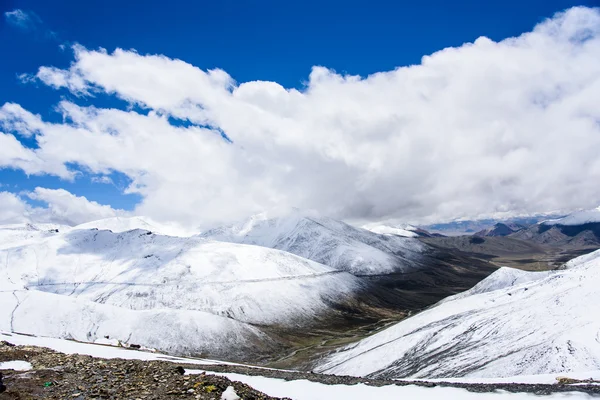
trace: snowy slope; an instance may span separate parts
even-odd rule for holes
[[[107,335],[125,342],[136,343],[173,352],[220,350],[225,346],[240,345],[260,337],[262,333],[247,324],[275,324],[279,326],[298,326],[313,321],[329,310],[334,303],[343,301],[362,286],[354,276],[288,253],[262,247],[210,241],[197,237],[184,238],[156,235],[144,229],[118,233],[107,230],[79,229],[42,236],[40,240],[0,250],[0,328],[55,337],[73,337],[79,340],[95,341]]]
[[[600,296],[600,251],[570,261],[564,269],[547,273],[510,272],[506,267],[491,275],[467,295],[462,294],[446,300],[427,310],[329,356],[318,368],[320,372],[391,378],[410,377],[423,378],[462,377],[500,377],[600,370],[600,318],[594,304]]]
[[[201,311],[160,309],[139,311],[97,303],[81,299],[33,290],[16,290],[12,291],[0,291],[0,330],[24,333],[48,337],[75,339],[79,341],[104,343],[107,335],[111,341],[117,341],[127,344],[139,344],[169,353],[182,354],[200,354],[205,352],[224,357],[238,356],[243,352],[268,341],[267,337],[258,329],[247,324]]]
[[[426,247],[416,239],[377,234],[363,229],[353,227],[340,221],[317,216],[307,212],[295,210],[281,216],[272,218],[267,214],[256,215],[239,224],[215,229],[205,232],[199,236],[214,240],[255,245],[282,250],[356,275],[376,275],[397,272],[404,272],[417,268]]]
[[[71,229],[70,227],[64,225],[54,224],[18,224],[0,225],[0,249],[6,249],[12,247],[16,247],[37,242],[43,239]]]
[[[0,252],[0,265],[4,265],[4,273],[9,282],[19,283],[26,288],[75,297],[137,310],[158,309],[181,309],[205,311],[250,323],[289,323],[299,317],[311,317],[327,307],[326,302],[353,291],[359,283],[353,276],[284,252],[260,247],[210,241],[199,238],[177,238],[152,234],[148,231],[138,230],[120,233],[91,230],[74,230],[64,234],[46,238],[42,242]]]

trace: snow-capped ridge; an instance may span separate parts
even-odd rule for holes
[[[240,223],[206,231],[199,235],[204,238],[235,243],[242,243],[283,250],[331,267],[358,275],[375,275],[409,271],[416,267],[426,246],[415,239],[381,235],[328,218],[318,216],[312,212],[294,210],[289,213],[272,219],[268,213],[253,216]]]

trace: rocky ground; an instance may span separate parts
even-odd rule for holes
[[[29,346],[15,346],[3,341],[0,345],[0,362],[16,360],[29,361],[34,368],[29,371],[0,370],[2,377],[0,399],[70,399],[74,400],[93,399],[221,399],[224,392],[231,386],[240,399],[277,399],[255,390],[249,386],[240,382],[233,382],[226,378],[213,375],[185,375],[182,367],[172,363],[160,361],[147,361],[112,359],[103,359],[80,355],[67,355],[44,348]]]
[[[124,399],[222,399],[223,394],[230,386],[241,399],[277,399],[257,391],[244,383],[232,381],[226,378],[209,374],[195,375],[184,375],[185,369],[199,369],[223,373],[228,372],[291,380],[304,379],[330,385],[337,384],[353,385],[361,383],[373,386],[395,385],[446,386],[462,388],[475,392],[491,392],[499,390],[514,392],[528,392],[542,395],[558,392],[571,392],[576,391],[600,395],[600,385],[584,381],[575,381],[564,378],[553,385],[535,384],[472,384],[395,381],[277,370],[264,369],[235,365],[196,365],[176,364],[165,361],[149,361],[95,358],[90,356],[62,354],[46,348],[31,346],[15,346],[5,342],[0,342],[0,362],[18,360],[28,361],[34,368],[28,371],[1,370],[0,399]]]

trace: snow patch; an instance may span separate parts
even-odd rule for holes
[[[240,400],[240,398],[237,394],[232,386],[228,386],[226,390],[222,393],[221,398],[221,400]]]
[[[30,362],[18,360],[16,360],[12,361],[0,362],[0,370],[7,370],[24,371],[28,371],[32,369],[33,367]]]

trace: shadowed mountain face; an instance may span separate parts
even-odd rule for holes
[[[530,241],[536,243],[552,246],[582,247],[587,246],[600,246],[600,222],[590,222],[576,225],[546,224],[548,223],[537,224],[511,235],[513,238]]]
[[[513,223],[496,223],[493,227],[485,229],[474,234],[477,236],[486,236],[488,237],[507,236],[514,233],[519,231],[525,228],[525,226]]]

